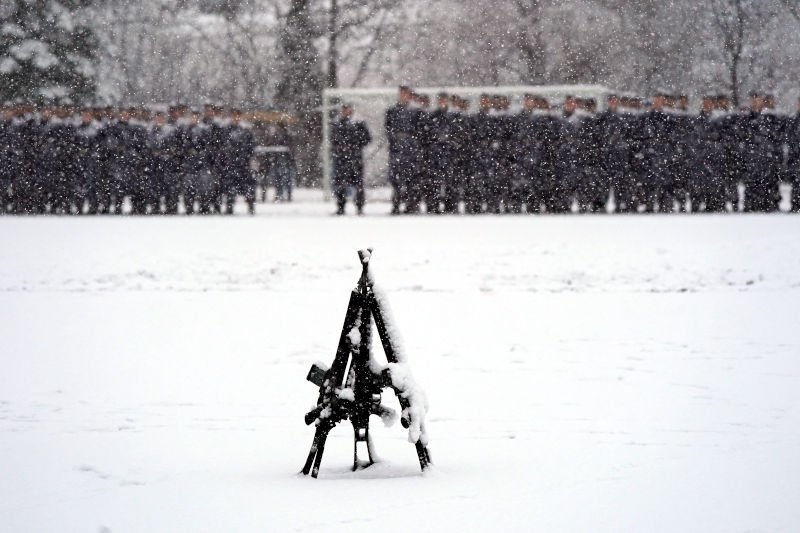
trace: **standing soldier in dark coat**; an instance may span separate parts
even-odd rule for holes
[[[764,156],[766,169],[763,182],[765,202],[764,207],[767,212],[779,212],[781,199],[780,184],[785,179],[784,152],[785,140],[790,121],[786,116],[777,112],[775,108],[775,96],[767,93],[764,97],[764,107],[762,113],[766,123],[767,139],[768,144],[765,148]]]
[[[468,115],[466,111],[469,102],[465,100],[461,123],[463,127],[460,143],[461,149],[459,156],[463,173],[461,187],[465,214],[472,214],[480,213],[482,209],[483,197],[481,178],[483,174],[484,162],[485,141],[481,136],[484,130],[483,125],[486,111],[481,112],[480,107],[477,113]]]
[[[536,97],[535,109],[531,118],[534,137],[533,145],[535,152],[535,163],[526,201],[528,213],[538,212],[543,205],[547,212],[558,212],[560,189],[563,183],[561,173],[562,168],[561,159],[566,132],[562,119],[551,111],[549,101],[543,97]],[[527,163],[534,164],[534,160]]]
[[[496,172],[495,151],[500,147],[496,137],[495,119],[491,111],[491,100],[488,94],[481,94],[479,100],[479,110],[471,119],[473,130],[471,136],[474,141],[474,169],[465,185],[465,209],[467,214],[477,214],[483,211],[484,202],[491,204],[490,191]]]
[[[629,143],[631,147],[630,158],[631,178],[632,176],[633,201],[632,210],[636,213],[641,205],[646,209],[651,208],[653,197],[653,187],[651,183],[652,173],[651,140],[653,136],[651,130],[652,126],[649,116],[650,112],[643,107],[638,113],[631,117]]]
[[[37,209],[33,211],[41,214],[58,212],[60,206],[56,206],[63,191],[63,181],[58,170],[58,161],[60,157],[60,138],[61,122],[57,115],[56,107],[44,106],[41,110],[38,127],[39,140],[38,151],[30,156],[33,160],[37,193],[36,197]]]
[[[30,108],[23,111],[15,122],[14,130],[19,143],[17,152],[17,166],[19,174],[12,185],[14,212],[18,214],[38,214],[45,213],[48,193],[45,170],[46,162],[45,150],[46,140],[45,129],[47,120]]]
[[[637,213],[646,196],[645,187],[645,182],[647,167],[645,155],[646,146],[643,101],[640,97],[622,97],[620,103],[623,110],[624,125],[623,134],[626,154],[625,169],[621,178],[620,193],[621,200],[617,201],[622,204],[621,212]]]
[[[188,134],[184,140],[183,153],[183,166],[182,173],[184,177],[184,182],[182,188],[186,214],[193,214],[198,211],[207,214],[209,207],[207,203],[212,179],[209,174],[207,157],[208,151],[206,131],[208,127],[200,121],[199,113],[192,111],[189,118]]]
[[[164,171],[164,180],[162,192],[164,199],[164,213],[171,215],[177,214],[180,198],[183,191],[186,150],[189,144],[190,129],[188,120],[183,117],[186,111],[185,105],[174,105],[169,108],[167,122],[162,129],[161,142]]]
[[[107,184],[108,194],[107,205],[107,213],[122,214],[124,196],[129,193],[130,187],[129,179],[131,174],[130,169],[131,161],[127,136],[130,114],[128,110],[120,110],[118,117],[113,117],[113,111],[110,112],[110,120],[105,138],[107,159],[106,164]]]
[[[453,182],[454,162],[453,114],[449,112],[449,96],[445,93],[438,93],[436,102],[438,108],[429,114],[430,134],[430,147],[429,158],[431,169],[428,186],[424,189],[424,199],[428,213],[442,213],[448,194],[445,188]]]
[[[583,100],[582,117],[579,122],[577,134],[579,171],[577,175],[578,183],[576,190],[580,211],[597,212],[602,212],[607,204],[610,193],[610,182],[603,173],[602,168],[601,150],[603,143],[602,123],[598,119],[596,112],[596,101],[592,99]]]
[[[112,213],[112,204],[113,190],[116,185],[116,170],[117,166],[116,155],[113,151],[116,143],[114,139],[116,132],[116,120],[112,108],[106,107],[99,112],[99,124],[96,139],[98,145],[97,152],[100,159],[99,164],[98,177],[92,190],[90,204],[90,213],[95,214]]]
[[[410,106],[413,93],[409,87],[402,85],[399,89],[398,102],[387,110],[385,117],[385,129],[389,145],[389,173],[388,180],[393,189],[392,198],[392,214],[399,214],[401,205],[406,201],[405,185],[410,182],[413,165],[413,127],[412,116],[410,112]]]
[[[275,132],[273,140],[274,144],[272,171],[274,176],[275,184],[275,201],[280,202],[292,202],[293,183],[296,172],[296,164],[294,154],[294,143],[286,124],[278,124],[275,128]]]
[[[518,182],[512,185],[515,162],[516,150],[514,144],[516,135],[515,130],[518,121],[509,113],[510,105],[509,99],[504,96],[496,96],[493,100],[493,109],[495,129],[495,143],[494,147],[495,169],[494,179],[491,184],[491,202],[490,211],[497,213],[508,212],[521,213],[525,194],[523,185]],[[515,186],[522,185],[521,190],[516,190],[511,194]]]
[[[693,140],[689,146],[688,165],[693,170],[687,181],[687,188],[690,199],[692,212],[699,212],[701,208],[708,209],[710,185],[715,178],[714,143],[712,139],[712,115],[714,108],[714,98],[710,96],[704,96],[702,100],[699,114],[693,118],[691,134]]]
[[[579,133],[580,125],[586,113],[578,108],[578,99],[571,95],[566,95],[562,106],[561,125],[561,138],[559,158],[559,170],[556,183],[552,185],[553,197],[553,213],[567,213],[571,211],[573,201],[577,195],[581,184],[582,158]]]
[[[616,209],[619,213],[628,209],[631,200],[626,197],[627,190],[623,190],[623,175],[626,170],[626,163],[627,158],[625,136],[624,137],[625,120],[619,110],[619,99],[617,95],[611,94],[606,97],[606,109],[597,116],[597,123],[602,142],[599,147],[599,173],[606,184],[614,190]]]
[[[226,144],[227,129],[224,121],[220,116],[222,109],[213,104],[205,104],[203,113],[204,137],[204,144],[207,149],[203,159],[206,166],[204,172],[201,173],[202,182],[201,206],[200,211],[205,214],[222,212],[223,182],[226,179],[224,175],[224,159],[223,151]],[[229,183],[223,184],[226,188]]]
[[[444,209],[445,213],[459,213],[459,203],[462,199],[465,186],[474,166],[471,118],[468,114],[469,101],[460,97],[452,97],[451,138],[453,142],[453,170],[449,175],[452,181],[445,184],[445,190]]]
[[[49,121],[46,131],[47,141],[46,146],[47,182],[50,186],[50,208],[52,213],[65,214],[72,214],[75,205],[80,176],[79,157],[76,146],[77,130],[73,122],[72,112],[70,108],[62,107],[56,109]]]
[[[739,198],[738,184],[739,176],[745,174],[744,170],[736,167],[745,163],[739,148],[739,131],[742,127],[739,112],[729,110],[727,97],[718,94],[715,99],[715,109],[713,115],[718,145],[716,171],[717,181],[714,185],[713,203],[715,207],[714,211],[724,212],[728,211],[728,202],[730,201],[732,211],[737,211]],[[735,198],[733,192],[734,187],[736,191]]]
[[[236,127],[234,127],[231,120],[224,120],[216,116],[212,124],[218,129],[212,152],[214,156],[214,172],[218,180],[218,188],[215,194],[217,198],[215,202],[219,204],[219,213],[224,214],[232,214],[238,190],[237,176],[231,171],[234,165],[235,153],[235,142],[233,138]]]
[[[337,203],[336,215],[343,215],[345,211],[345,206],[348,188],[353,188],[355,192],[355,202],[358,214],[363,214],[363,208],[365,201],[365,196],[363,182],[363,150],[371,141],[371,137],[365,122],[352,122],[353,109],[351,105],[345,103],[341,108],[340,118],[332,126],[331,137],[333,170],[332,174],[333,178],[332,182],[334,195]]]
[[[679,211],[687,211],[688,206],[687,201],[689,195],[690,179],[697,169],[691,164],[692,146],[694,139],[694,119],[685,107],[686,96],[682,95],[673,97],[675,104],[670,113],[673,124],[673,137],[670,142],[671,156],[669,163],[669,170],[672,180],[672,186],[668,194],[672,201],[677,201]]]
[[[149,177],[148,181],[150,188],[150,214],[161,214],[161,198],[168,199],[168,167],[170,160],[168,141],[172,129],[166,122],[166,115],[162,112],[157,112],[152,122],[147,128],[147,156],[146,171]]]
[[[14,122],[14,110],[9,106],[3,106],[0,110],[0,161],[3,161],[0,165],[0,214],[5,213],[12,209],[12,201],[14,176],[18,171],[18,164],[17,153],[19,141],[16,134]]]
[[[423,191],[429,188],[431,171],[430,160],[430,147],[431,139],[430,118],[428,109],[429,101],[428,96],[414,94],[409,109],[412,133],[409,172],[406,176],[406,181],[403,186],[405,193],[405,214],[416,214],[420,212],[421,205],[423,198]]]
[[[717,95],[716,112],[720,133],[720,142],[724,150],[720,172],[724,196],[724,206],[721,211],[726,211],[728,202],[731,206],[731,211],[739,211],[739,186],[747,180],[746,142],[747,132],[747,115],[731,108],[730,100],[726,94]]]
[[[791,211],[794,213],[800,213],[800,97],[797,102],[797,111],[787,124],[786,136],[785,137],[788,150],[787,169],[788,178],[791,185]]]
[[[147,214],[149,206],[152,200],[152,176],[148,165],[151,160],[148,144],[148,133],[145,121],[138,110],[129,108],[124,140],[124,149],[126,166],[124,173],[127,190],[131,203],[131,214],[143,215]]]
[[[515,117],[516,122],[512,143],[512,149],[514,153],[514,168],[511,186],[511,205],[525,204],[528,213],[538,212],[543,201],[543,181],[541,175],[544,164],[543,156],[545,124],[540,119],[547,116],[548,104],[546,100],[531,94],[525,94],[523,98],[522,109]]]
[[[666,113],[665,106],[667,98],[666,93],[658,93],[653,97],[651,110],[643,115],[643,124],[644,158],[646,169],[646,174],[644,180],[645,189],[644,194],[647,212],[663,211],[671,211],[673,207],[670,193],[672,185],[672,178],[669,167],[670,153],[670,141],[673,136],[674,125],[670,116]]]
[[[726,212],[729,200],[733,210],[736,210],[738,202],[738,177],[741,171],[736,165],[741,165],[741,156],[739,152],[738,131],[739,127],[737,114],[729,112],[726,96],[716,96],[715,105],[712,115],[712,123],[710,128],[712,144],[711,148],[714,176],[709,184],[707,211],[718,212]]]
[[[81,123],[76,132],[76,148],[78,152],[78,158],[81,177],[79,205],[87,204],[87,214],[97,214],[97,188],[101,179],[103,162],[102,145],[99,141],[98,136],[101,125],[93,116],[91,110],[85,109],[81,113]]]
[[[781,169],[783,161],[783,148],[782,139],[784,127],[782,119],[766,106],[766,96],[755,92],[750,94],[750,111],[745,115],[743,136],[740,143],[745,155],[747,173],[745,181],[744,210],[748,212],[771,212],[777,210],[780,200],[780,191]]]
[[[241,110],[235,109],[231,113],[231,121],[227,139],[229,145],[225,148],[226,166],[226,171],[232,183],[232,189],[226,192],[225,214],[232,214],[234,199],[237,194],[244,196],[248,209],[249,214],[255,215],[256,183],[250,167],[256,144],[255,136],[247,124],[242,122]]]
[[[749,109],[740,115],[738,143],[745,167],[744,175],[742,180],[744,187],[743,207],[745,212],[762,211],[764,201],[762,197],[763,189],[761,185],[764,169],[763,153],[766,142],[766,136],[765,125],[761,115],[762,111],[763,100],[758,92],[750,92],[749,97]]]

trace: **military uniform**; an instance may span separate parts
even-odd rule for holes
[[[483,212],[485,202],[490,207],[494,202],[494,183],[498,168],[498,160],[500,148],[496,119],[491,113],[485,110],[481,110],[472,117],[471,124],[473,129],[472,136],[475,142],[475,162],[473,171],[468,178],[465,188],[465,201],[466,213],[475,214]]]
[[[565,125],[561,119],[553,114],[547,113],[534,116],[534,126],[536,133],[536,144],[538,155],[538,166],[533,175],[533,179],[526,202],[528,212],[537,212],[543,206],[547,212],[558,212],[566,210],[564,198],[565,190],[563,186],[562,166],[562,150],[567,138]]]
[[[521,212],[525,194],[526,185],[525,181],[514,176],[517,150],[515,144],[517,122],[514,116],[508,114],[506,110],[498,110],[494,116],[494,126],[495,136],[493,146],[493,151],[495,160],[493,180],[490,185],[490,203],[487,207],[491,212],[500,213],[505,211],[517,213]]]
[[[632,194],[624,179],[627,168],[628,155],[627,151],[626,122],[626,115],[618,111],[606,110],[599,114],[597,118],[599,133],[601,139],[598,150],[599,160],[599,173],[609,189],[613,189],[617,212],[624,212],[630,208],[632,201]]]
[[[164,200],[164,212],[171,215],[178,214],[180,200],[184,192],[187,151],[190,145],[191,130],[187,121],[173,118],[162,128],[161,137],[161,144],[164,179],[162,193]]]
[[[726,210],[729,203],[732,211],[738,211],[740,198],[739,187],[747,178],[748,172],[748,165],[746,149],[747,139],[747,115],[737,112],[722,111],[719,120],[721,143],[724,149],[724,155],[722,161],[722,170],[720,174],[723,190],[725,207],[721,210]]]
[[[447,110],[439,108],[429,114],[430,147],[428,160],[431,167],[429,180],[424,192],[424,199],[428,213],[454,212],[452,198],[453,194],[452,190],[454,178],[454,154],[455,150],[454,129],[454,115]],[[450,196],[451,201],[447,202]]]
[[[372,140],[365,122],[355,122],[349,119],[340,119],[333,124],[331,134],[331,140],[333,160],[333,190],[337,204],[337,214],[343,214],[345,205],[348,187],[352,187],[355,192],[355,204],[360,215],[366,202],[363,184],[363,150]]]
[[[387,110],[385,117],[385,129],[389,145],[389,173],[388,180],[393,190],[392,195],[392,213],[396,214],[400,212],[401,205],[407,201],[408,195],[407,188],[412,184],[412,175],[415,165],[413,139],[415,126],[412,113],[409,104],[403,105],[398,103]]]
[[[0,166],[0,215],[13,210],[13,185],[15,174],[19,173],[18,150],[18,143],[17,134],[13,119],[10,117],[0,120],[0,159],[3,163]]]
[[[557,213],[566,213],[571,211],[573,202],[578,194],[582,179],[582,160],[580,132],[581,122],[587,117],[581,110],[562,115],[562,141],[559,156],[559,164],[560,168],[557,180],[553,187],[554,199],[553,211]]]
[[[462,198],[464,185],[471,172],[472,164],[472,158],[469,153],[472,148],[470,133],[470,117],[460,110],[456,109],[450,113],[449,119],[451,148],[451,168],[445,176],[443,199],[443,208],[445,213],[454,214],[459,213],[459,205]]]
[[[511,148],[514,153],[514,166],[511,187],[511,197],[512,211],[525,204],[528,212],[539,211],[542,201],[542,180],[539,172],[543,164],[543,145],[541,141],[542,125],[537,123],[541,111],[527,111],[523,110],[514,117],[516,122]]]
[[[668,162],[669,172],[671,179],[671,188],[666,192],[670,202],[677,202],[679,212],[687,209],[687,200],[689,193],[691,176],[697,171],[692,156],[692,149],[694,125],[693,119],[687,112],[680,110],[674,110],[670,113],[673,125],[672,132],[673,136],[670,145],[670,157]]]
[[[92,120],[81,124],[76,133],[76,145],[79,155],[79,166],[81,170],[82,178],[80,185],[80,205],[87,204],[87,214],[98,214],[98,192],[97,187],[102,178],[103,163],[104,157],[102,152],[103,146],[98,140],[101,124],[94,120]]]
[[[186,213],[191,214],[197,212],[206,213],[210,211],[213,189],[213,180],[208,159],[208,143],[210,136],[205,132],[208,128],[205,124],[199,123],[191,126],[185,139],[183,150],[184,155],[182,173],[184,180],[182,189]]]
[[[226,173],[230,180],[230,187],[226,192],[225,212],[231,214],[233,210],[233,200],[237,194],[243,195],[248,206],[249,213],[254,215],[256,194],[255,188],[256,184],[250,168],[250,163],[254,153],[256,144],[255,137],[251,130],[243,124],[229,126],[227,138],[227,146],[224,151]]]
[[[603,143],[602,132],[602,123],[595,115],[586,113],[577,123],[576,138],[578,153],[577,157],[578,167],[575,179],[575,191],[580,211],[600,212],[605,209],[609,196],[610,182],[605,173],[603,172],[601,150]]]
[[[782,129],[779,118],[772,113],[751,111],[742,117],[742,134],[739,145],[744,152],[746,174],[743,180],[745,186],[744,195],[744,210],[748,212],[771,212],[777,210],[780,199],[780,187],[783,145],[781,141]]]
[[[791,186],[791,211],[795,213],[800,212],[800,112],[788,121],[785,136],[788,151],[787,166],[787,176]]]
[[[412,134],[411,133],[408,171],[404,177],[403,188],[405,195],[405,213],[416,214],[420,212],[424,191],[429,187],[430,171],[430,156],[429,152],[430,142],[430,125],[428,112],[417,105],[410,105],[408,111]]]

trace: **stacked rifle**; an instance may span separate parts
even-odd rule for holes
[[[328,369],[320,364],[313,364],[306,379],[320,388],[317,406],[305,415],[306,425],[316,424],[316,430],[310,451],[301,473],[317,478],[328,434],[339,422],[350,420],[354,430],[354,455],[353,470],[374,464],[372,444],[369,433],[369,417],[376,414],[387,420],[395,415],[394,411],[380,404],[383,387],[391,387],[397,396],[402,410],[401,421],[404,428],[414,427],[417,431],[410,431],[410,439],[414,443],[421,468],[425,470],[431,462],[424,430],[424,406],[419,405],[421,394],[405,371],[393,381],[393,370],[398,370],[403,363],[387,326],[386,314],[375,292],[368,270],[372,249],[358,251],[362,273],[356,288],[352,291],[333,364]],[[389,365],[383,368],[371,361],[370,350],[373,318]],[[366,446],[368,462],[359,462],[359,445]]]

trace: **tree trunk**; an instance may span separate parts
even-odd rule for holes
[[[280,38],[284,61],[281,78],[277,90],[276,101],[280,107],[293,113],[296,118],[296,122],[293,128],[296,150],[297,177],[299,184],[307,186],[318,186],[321,181],[319,150],[321,139],[321,125],[320,110],[322,83],[319,54],[313,42],[314,34],[310,13],[310,0],[292,0],[290,10]]]
[[[338,87],[338,54],[337,43],[338,31],[337,27],[338,21],[338,0],[331,0],[328,34],[329,38],[328,68],[327,77],[327,88],[334,88]]]

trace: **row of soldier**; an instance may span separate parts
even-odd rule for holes
[[[676,210],[719,212],[740,209],[757,212],[778,211],[781,198],[781,183],[792,184],[791,210],[800,211],[800,104],[797,117],[777,114],[772,96],[752,92],[747,110],[731,110],[728,97],[716,95],[704,98],[699,114],[688,111],[688,98],[658,93],[649,102],[636,97],[607,96],[605,110],[597,112],[596,100],[566,96],[560,110],[554,109],[546,98],[529,93],[523,96],[521,111],[511,112],[508,98],[481,94],[478,112],[469,114],[469,101],[443,92],[435,98],[435,109],[431,110],[429,98],[402,86],[397,103],[386,111],[385,125],[389,146],[389,181],[393,188],[392,213],[418,213],[423,205],[428,213],[457,213],[462,207],[466,213],[603,211],[634,212],[666,212]]]
[[[238,109],[225,113],[218,106],[208,105],[201,112],[175,105],[166,112],[155,113],[134,109],[115,110],[111,108],[78,110],[67,107],[46,107],[38,111],[28,106],[7,106],[2,108],[0,131],[0,212],[19,214],[121,214],[129,201],[131,214],[178,214],[181,202],[186,213],[232,213],[236,196],[245,196],[250,212],[254,212],[256,184],[250,165],[256,145],[255,137]]]

